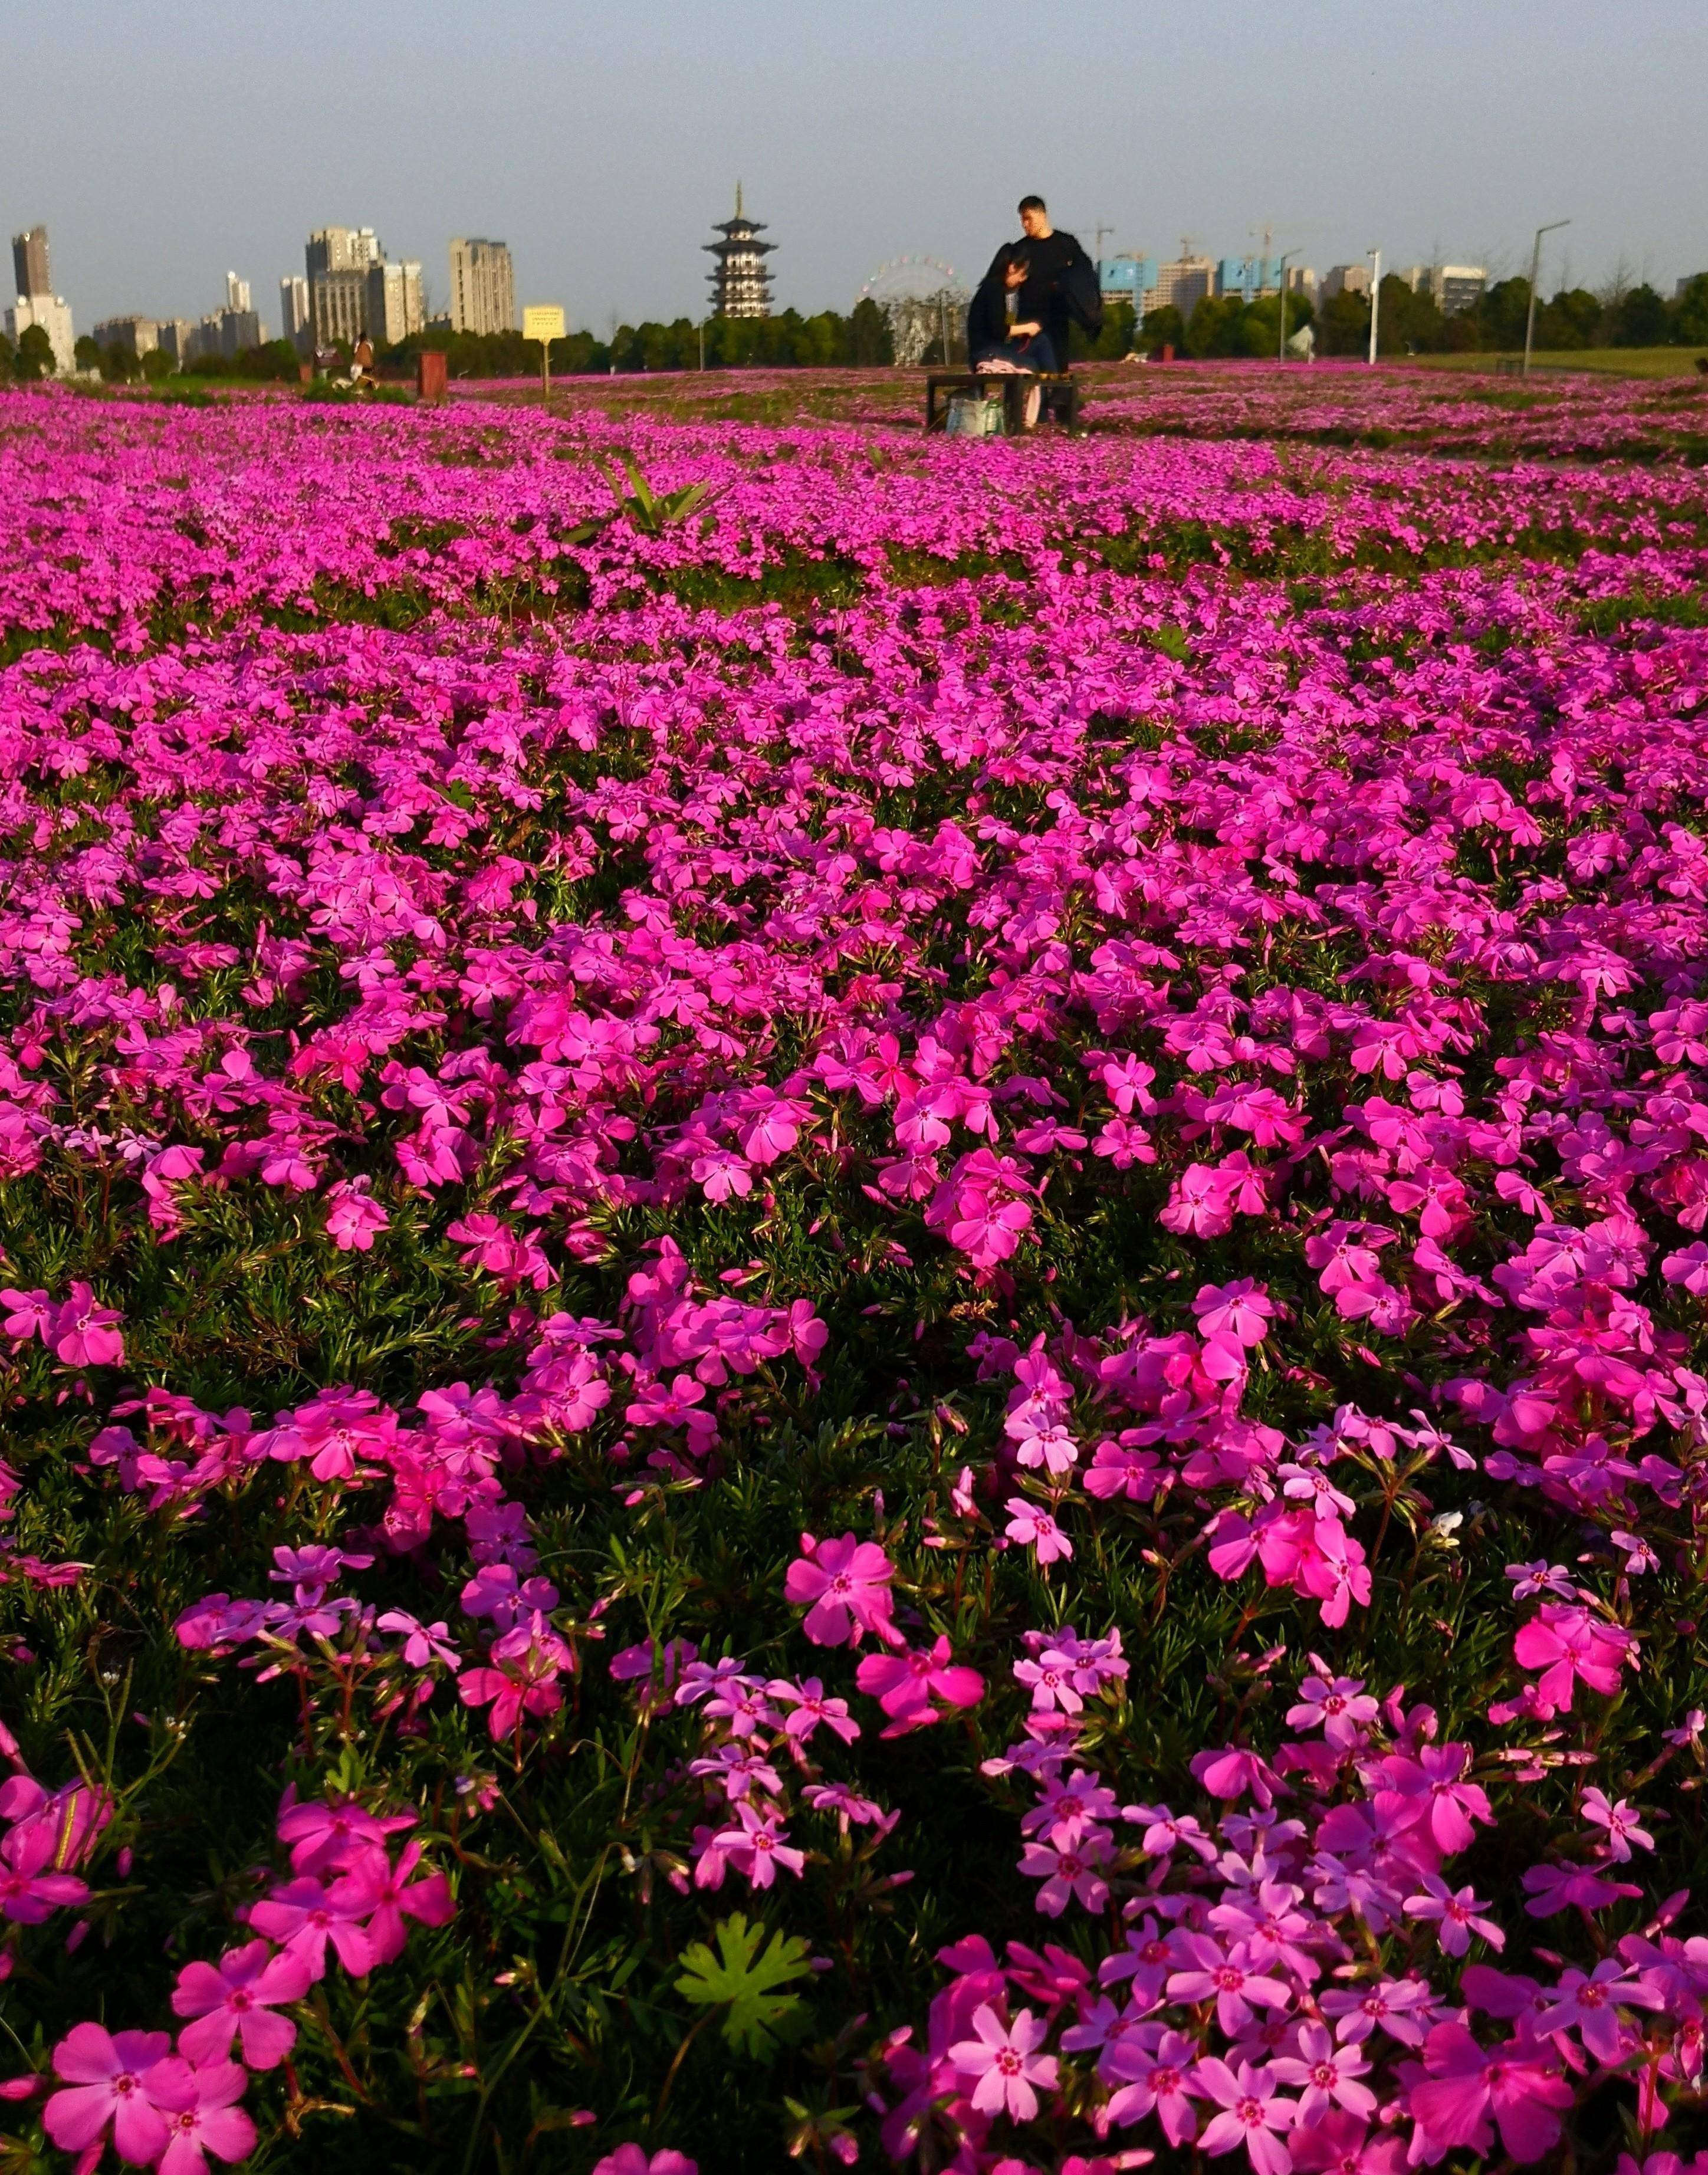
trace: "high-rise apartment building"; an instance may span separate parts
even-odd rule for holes
[[[388,263],[374,229],[327,228],[310,236],[306,253],[308,312],[314,339],[321,344],[339,340],[352,345],[366,337],[377,345],[392,345],[422,328],[425,317],[420,262]]]
[[[235,272],[228,271],[226,277],[226,308],[230,312],[248,312],[252,307],[250,282],[241,279]]]
[[[1161,264],[1158,268],[1157,285],[1149,307],[1156,308],[1174,305],[1184,318],[1189,318],[1197,302],[1213,293],[1216,264],[1207,258],[1185,256]]]
[[[1432,290],[1438,306],[1445,316],[1454,316],[1476,308],[1486,289],[1488,278],[1486,267],[1445,264],[1434,268],[1432,277]]]
[[[505,242],[480,238],[455,238],[450,242],[450,319],[453,331],[488,335],[517,328],[512,256]]]
[[[377,346],[394,345],[424,327],[420,263],[414,260],[394,263],[383,260],[370,267],[367,275],[367,333]]]
[[[1098,261],[1099,292],[1104,305],[1123,301],[1131,306],[1140,319],[1152,306],[1158,274],[1156,261],[1147,257],[1124,254]]]
[[[16,295],[21,297],[52,295],[46,227],[38,225],[13,237]]]
[[[308,282],[304,275],[287,275],[279,281],[279,304],[282,336],[294,342],[301,349],[309,343],[312,334]]]

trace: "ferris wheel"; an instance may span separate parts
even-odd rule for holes
[[[953,266],[929,255],[908,253],[888,261],[870,275],[855,301],[872,301],[883,312],[889,324],[897,365],[910,366],[918,363],[935,340],[941,343],[946,354],[969,297]]]

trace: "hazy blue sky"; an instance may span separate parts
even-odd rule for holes
[[[56,280],[82,328],[118,311],[196,315],[217,305],[228,265],[247,276],[275,331],[279,275],[301,269],[304,236],[323,224],[373,225],[393,257],[420,257],[436,302],[446,296],[446,242],[456,232],[509,241],[520,300],[562,301],[574,324],[700,312],[708,261],[698,250],[743,177],[750,213],[769,221],[779,303],[847,308],[870,271],[906,251],[979,268],[1033,188],[1085,241],[1172,256],[1185,233],[1212,254],[1242,252],[1264,224],[1320,269],[1380,244],[1392,265],[1439,256],[1517,268],[1537,222],[1570,215],[1543,276],[1599,282],[1620,262],[1662,285],[1708,264],[1708,0],[1132,0],[984,1],[976,13],[926,0],[17,0],[7,10],[0,222],[49,225]]]

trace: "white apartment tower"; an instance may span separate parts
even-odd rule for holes
[[[455,238],[449,243],[450,317],[453,331],[488,335],[518,328],[512,258],[504,241],[477,238]]]

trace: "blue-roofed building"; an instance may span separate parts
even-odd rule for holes
[[[1140,318],[1152,304],[1149,299],[1158,285],[1158,267],[1155,260],[1147,257],[1123,255],[1100,260],[1098,266],[1099,287],[1104,305],[1118,301],[1129,301]]]

